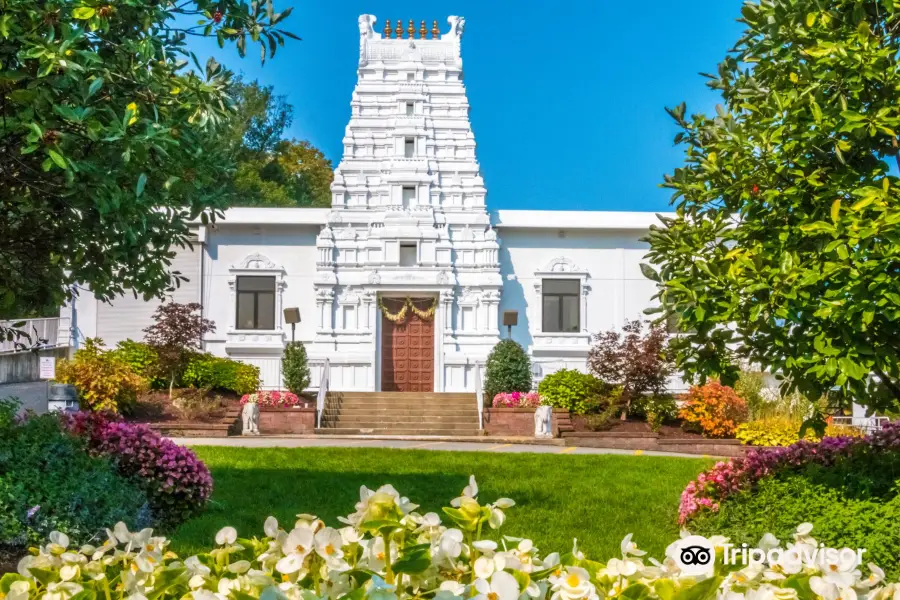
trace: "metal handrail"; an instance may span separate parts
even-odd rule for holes
[[[483,430],[483,391],[481,371],[481,367],[480,363],[475,363],[475,376],[476,398],[478,412],[479,430]]]
[[[831,422],[835,425],[854,427],[867,433],[871,433],[882,429],[883,425],[891,421],[888,417],[865,417],[863,418],[838,416],[840,417],[832,417]]]
[[[330,368],[330,359],[325,359],[322,369],[316,403],[317,413],[317,428],[322,428],[322,420],[329,386]]]

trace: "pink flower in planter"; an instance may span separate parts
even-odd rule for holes
[[[534,392],[523,393],[518,391],[509,393],[498,393],[493,399],[492,406],[496,408],[535,408],[539,406],[540,402],[538,394]]]
[[[299,406],[300,402],[299,397],[294,393],[287,391],[279,391],[266,390],[243,395],[240,402],[243,405],[249,403],[255,403],[262,407],[275,407],[282,408]]]

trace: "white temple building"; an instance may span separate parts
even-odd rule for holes
[[[532,355],[536,380],[560,368],[583,369],[593,333],[622,326],[626,319],[642,318],[656,285],[642,276],[639,266],[649,246],[640,240],[659,219],[649,212],[490,210],[471,123],[460,55],[465,19],[450,16],[448,32],[410,31],[376,33],[374,15],[360,16],[358,81],[350,99],[350,118],[343,137],[344,154],[335,171],[331,209],[233,208],[214,225],[197,227],[197,244],[179,254],[172,268],[190,279],[172,295],[176,302],[201,302],[204,315],[218,328],[204,339],[205,350],[259,366],[265,388],[281,388],[281,355],[292,334],[282,312],[288,307],[300,308],[295,338],[307,345],[316,389],[324,360],[330,363],[330,389],[344,391],[474,391],[475,368],[508,330],[501,323],[504,311],[517,311],[518,321],[510,333]],[[141,340],[157,303],[124,297],[110,306],[84,293],[63,314],[71,318],[74,340],[100,336],[109,347],[126,338]]]

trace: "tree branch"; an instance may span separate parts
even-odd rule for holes
[[[878,377],[888,390],[890,390],[896,399],[900,400],[900,387],[894,382],[879,368],[875,367],[873,370]]]

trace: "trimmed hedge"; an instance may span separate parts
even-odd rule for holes
[[[532,391],[532,383],[531,362],[527,354],[521,345],[510,339],[504,339],[495,345],[488,356],[486,363],[484,386],[484,394],[488,402],[500,393],[521,392],[526,393]]]
[[[542,404],[564,409],[577,414],[584,414],[592,410],[607,386],[593,375],[582,373],[576,370],[562,369],[545,377],[539,385],[538,391]]]
[[[254,392],[260,387],[260,373],[258,367],[230,359],[215,356],[209,353],[198,353],[191,358],[181,378],[181,383],[187,386],[201,388],[207,388],[222,391],[229,391],[242,395]]]

